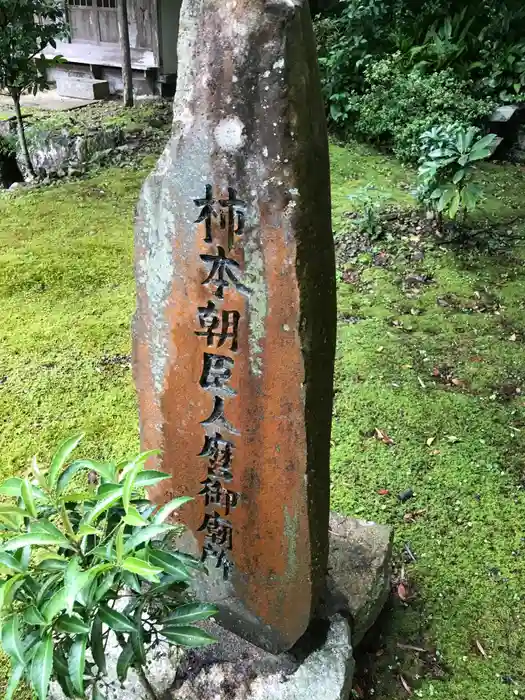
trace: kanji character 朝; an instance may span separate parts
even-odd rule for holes
[[[214,302],[208,301],[207,307],[198,307],[198,318],[202,331],[195,331],[196,336],[203,336],[207,338],[207,345],[214,345],[214,339],[218,337],[217,347],[221,347],[229,339],[231,339],[230,349],[235,352],[238,347],[238,330],[240,315],[238,311],[217,310]]]

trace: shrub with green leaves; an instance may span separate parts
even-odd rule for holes
[[[193,647],[214,642],[210,635],[192,624],[216,613],[216,607],[189,601],[186,590],[193,573],[204,567],[199,560],[168,547],[167,538],[178,527],[166,521],[191,498],[179,497],[158,509],[143,497],[142,490],[169,478],[169,474],[144,468],[150,452],[142,453],[130,461],[113,464],[81,459],[67,463],[82,436],[75,436],[61,443],[48,470],[44,472],[33,458],[33,479],[10,478],[0,486],[0,493],[13,500],[0,503],[0,526],[3,537],[0,554],[3,579],[0,589],[1,643],[12,662],[12,672],[4,700],[13,699],[20,680],[25,679],[40,700],[46,700],[50,679],[56,679],[67,697],[85,697],[88,690],[92,698],[103,698],[108,684],[105,674],[108,638],[114,634],[122,650],[117,665],[118,678],[123,681],[132,666],[151,696],[152,690],[144,670],[147,653],[162,641],[172,644]],[[72,488],[83,472],[89,473],[83,489]]]
[[[417,160],[419,134],[436,123],[458,120],[466,127],[476,125],[492,111],[485,103],[523,101],[525,92],[525,45],[523,41],[524,5],[520,0],[487,0],[482,3],[471,0],[371,0],[365,3],[360,0],[340,0],[336,3],[327,3],[328,7],[315,23],[322,84],[330,123],[343,135],[349,132],[368,140],[375,140],[408,160]],[[376,85],[374,65],[383,71],[385,59],[389,63],[387,84]],[[374,119],[374,113],[380,110],[384,93],[387,114]],[[402,115],[405,111],[408,116],[405,134]],[[389,128],[387,116],[394,119],[395,125]],[[400,97],[400,109],[395,111],[396,99]],[[393,55],[398,65],[392,66]]]
[[[365,72],[366,87],[363,94],[354,94],[351,101],[351,110],[354,115],[354,130],[363,139],[389,148],[400,158],[405,161],[417,162],[420,154],[420,135],[436,124],[459,124],[466,129],[481,124],[493,109],[495,104],[492,100],[472,97],[470,84],[459,79],[450,68],[428,74],[415,67],[407,72],[399,54],[371,63]]]
[[[501,139],[494,134],[489,134],[479,139],[479,130],[473,127],[467,130],[462,129],[459,124],[435,127],[421,135],[421,153],[419,172],[419,186],[417,192],[418,199],[440,215],[445,214],[454,221],[459,215],[464,219],[468,213],[473,212],[479,204],[483,195],[482,191],[472,180],[476,163],[490,157],[494,152]]]

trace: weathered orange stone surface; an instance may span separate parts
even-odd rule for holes
[[[172,481],[161,484],[153,494],[160,503],[178,494],[196,497],[180,513],[188,529],[183,545],[206,560],[210,575],[196,584],[200,597],[220,603],[222,623],[258,644],[276,652],[292,646],[307,628],[323,588],[328,554],[329,450],[335,329],[334,253],[331,231],[327,140],[310,16],[306,2],[249,0],[184,0],[179,37],[179,79],[172,137],[156,168],[144,186],[138,210],[136,232],[137,310],[134,327],[134,372],[139,397],[142,447],[164,452],[155,466],[173,474]]]

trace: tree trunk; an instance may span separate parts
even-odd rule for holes
[[[30,177],[34,177],[35,175],[34,169],[30,157],[27,144],[24,127],[20,104],[20,94],[15,91],[10,93],[14,103],[17,126],[17,131],[24,164]]]
[[[118,0],[118,17],[122,67],[123,89],[123,96],[124,106],[129,107],[133,106],[133,89],[130,46],[127,5],[127,0]]]

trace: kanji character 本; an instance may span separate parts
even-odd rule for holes
[[[216,297],[222,299],[224,296],[224,288],[232,285],[239,291],[245,294],[249,294],[250,290],[241,283],[235,274],[240,268],[239,263],[226,257],[224,249],[218,245],[218,255],[201,255],[201,260],[211,265],[210,271],[207,277],[201,284],[207,284],[212,283],[216,289],[214,293]]]
[[[239,433],[234,427],[226,418],[224,412],[224,399],[219,396],[214,396],[215,401],[213,410],[210,416],[205,420],[201,421],[201,423],[205,428],[210,427],[221,430],[222,429],[235,435],[239,435]]]
[[[212,217],[217,219],[217,214],[214,208],[216,202],[213,198],[212,193],[212,185],[206,185],[206,193],[205,198],[200,198],[194,199],[195,205],[202,207],[200,214],[195,223],[200,223],[205,220],[206,233],[204,241],[208,243],[212,243]]]
[[[244,232],[245,220],[245,215],[243,209],[246,205],[244,201],[237,199],[236,190],[230,187],[228,189],[228,199],[220,199],[219,202],[221,208],[220,215],[220,223],[221,229],[228,229],[228,247],[230,250],[233,246],[234,234],[240,235]],[[237,227],[235,227],[235,218],[237,218]]]
[[[203,495],[205,500],[205,506],[216,506],[224,508],[225,512],[225,516],[229,514],[231,509],[235,508],[238,504],[240,495],[233,491],[226,489],[219,480],[208,478],[200,484],[204,487],[199,493],[199,495]]]
[[[209,556],[210,556],[216,559],[216,568],[221,568],[222,566],[224,580],[228,580],[231,571],[233,567],[233,563],[228,556],[226,551],[219,546],[210,542],[205,542],[202,554],[202,561],[206,561]]]
[[[208,353],[204,353],[203,369],[200,381],[202,388],[212,392],[218,396],[226,397],[236,395],[236,391],[227,385],[231,378],[234,364],[234,360],[225,356]]]
[[[216,433],[212,436],[206,435],[203,449],[198,456],[209,458],[208,476],[219,478],[227,482],[232,480],[233,476],[231,470],[231,465],[233,458],[234,443],[224,439],[220,433]]]
[[[198,307],[198,318],[202,331],[195,331],[196,336],[206,336],[208,345],[214,345],[214,338],[218,338],[217,346],[220,347],[229,339],[231,339],[230,349],[235,352],[238,347],[238,330],[240,315],[238,311],[217,310],[214,302],[208,301],[207,307]]]
[[[216,511],[213,514],[205,513],[204,520],[198,531],[205,532],[205,543],[215,544],[227,550],[232,550],[233,530],[232,523],[228,520],[222,517]]]

